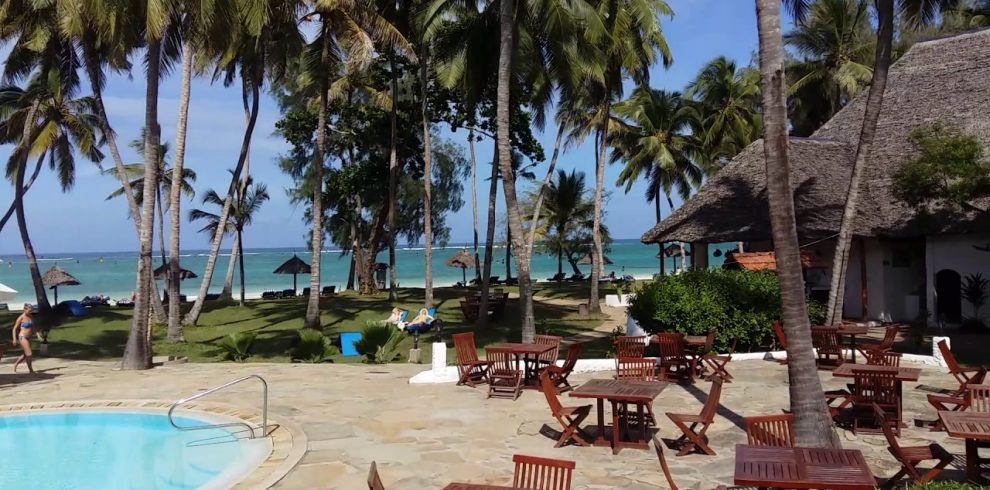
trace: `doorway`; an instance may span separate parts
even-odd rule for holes
[[[936,312],[936,318],[940,318],[949,323],[960,323],[962,310],[961,305],[961,277],[959,273],[950,269],[944,269],[936,273],[935,278]]]

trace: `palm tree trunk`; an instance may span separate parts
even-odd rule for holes
[[[37,178],[40,172],[44,162],[44,158],[45,154],[44,153],[38,158],[31,176],[23,186],[22,194],[26,194]],[[16,198],[11,204],[7,211],[1,219],[0,217],[0,230],[1,232],[5,225],[14,214],[17,206]]]
[[[158,168],[160,144],[160,129],[158,121],[158,99],[161,58],[161,39],[152,38],[148,41],[147,52],[146,110],[145,119],[145,166],[143,196],[143,208],[140,215],[148,218],[141,220],[139,240],[139,255],[135,291],[135,304],[131,330],[125,348],[122,364],[122,369],[147,369],[151,367],[152,350],[149,340],[149,294],[151,293],[152,271],[151,263],[155,199],[155,192],[158,186]]]
[[[659,251],[658,255],[659,259],[659,271],[661,278],[665,273],[665,267],[664,260],[665,258],[663,254],[664,245],[662,241],[658,245]],[[653,200],[654,205],[655,209],[655,214],[657,225],[662,221],[660,200],[659,197],[659,191],[655,196]]]
[[[507,223],[506,235],[505,256],[506,278],[507,282],[511,278],[512,246],[512,235],[511,228]]]
[[[149,297],[151,310],[156,324],[165,324],[168,320],[166,311],[155,280],[153,268],[150,277],[150,290]],[[164,235],[164,215],[160,184],[155,191],[155,218],[157,219],[158,239],[162,265],[166,263]],[[159,166],[159,176],[163,169]],[[154,226],[152,233],[154,237]],[[165,285],[168,286],[167,279]]]
[[[535,327],[529,257],[523,232],[515,186],[515,179],[512,163],[510,132],[511,107],[510,90],[512,71],[512,60],[515,4],[514,0],[502,0],[500,4],[500,46],[496,101],[497,145],[509,226],[512,232],[516,254],[516,269],[518,280],[521,305],[521,330],[523,342],[532,342],[535,334]]]
[[[606,81],[604,91],[603,113],[605,120],[599,132],[599,146],[596,158],[596,164],[593,221],[592,231],[593,249],[593,258],[591,266],[590,292],[589,303],[589,312],[596,313],[601,312],[599,293],[599,282],[601,275],[603,259],[601,227],[605,163],[606,156],[609,118],[611,105],[610,92],[610,84]]]
[[[243,246],[242,230],[238,229],[236,232],[236,236],[235,240],[237,244],[238,250],[239,275],[240,277],[240,293],[239,306],[243,307],[245,302],[245,292],[246,288],[245,281],[245,272]]]
[[[472,126],[468,131],[468,144],[471,168],[471,197],[473,224],[473,253],[475,264],[475,279],[480,281],[481,275],[481,266],[479,258],[478,212],[477,191],[477,163],[474,144],[474,130]]]
[[[354,283],[356,271],[356,265],[355,256],[352,252],[350,255],[350,262],[347,282],[344,289],[350,290],[354,290]]]
[[[46,312],[51,309],[44,286],[31,240],[28,231],[24,208],[25,177],[30,150],[35,137],[36,116],[41,102],[36,99],[29,108],[22,133],[20,142],[15,150],[16,156],[18,161],[15,176],[15,208],[16,218],[26,256],[39,309]]]
[[[263,77],[263,69],[264,59],[257,61],[258,66],[255,70],[254,79],[250,81],[251,89],[251,115],[244,133],[237,164],[232,174],[224,204],[221,210],[218,222],[222,224],[228,221],[237,186],[241,185],[241,175],[248,158],[253,132],[258,118],[260,85]],[[188,325],[194,325],[198,322],[215,268],[226,226],[221,225],[217,227],[211,242],[211,248],[204,271],[203,278],[195,301],[190,310],[184,318],[184,323]]]
[[[791,411],[795,416],[795,429],[798,445],[804,447],[840,447],[840,442],[832,427],[813,353],[810,328],[805,301],[790,172],[788,160],[787,119],[785,96],[784,50],[781,34],[780,0],[756,0],[757,9],[764,116],[764,151],[766,162],[768,197],[778,275],[781,287],[781,301],[787,346],[790,404]]]
[[[172,183],[169,196],[170,214],[168,289],[169,296],[167,338],[168,342],[183,342],[184,338],[182,329],[179,297],[180,267],[180,212],[187,131],[187,126],[191,87],[191,77],[193,57],[193,46],[190,41],[183,44],[182,59],[182,68],[179,109],[176,131],[176,150],[172,170]]]
[[[158,237],[158,243],[161,262],[162,266],[167,264],[167,259],[164,232],[164,216],[162,195],[160,186],[155,190],[157,229],[159,230]],[[159,173],[163,170],[160,166]]]
[[[553,154],[544,179],[538,191],[531,222],[531,226],[527,244],[527,250],[532,258],[540,215],[545,193],[553,177],[560,150],[565,128],[565,124],[559,124],[555,141]]]
[[[234,278],[235,269],[239,255],[238,251],[239,245],[239,238],[235,235],[233,244],[231,248],[230,259],[223,289],[221,297],[228,300],[232,300],[233,276]]]
[[[871,151],[882,106],[891,58],[891,53],[893,38],[893,23],[894,11],[893,0],[877,0],[876,5],[878,20],[878,34],[874,68],[866,104],[855,161],[851,176],[844,210],[834,254],[829,298],[827,308],[827,324],[835,324],[841,321],[850,249],[855,228],[858,200],[863,172]]]
[[[389,57],[390,71],[390,90],[391,94],[390,127],[389,185],[388,190],[388,211],[387,222],[388,234],[389,272],[390,276],[389,287],[389,302],[397,302],[396,282],[395,225],[396,189],[398,177],[397,146],[397,118],[398,88],[396,69],[393,53]]]
[[[323,208],[322,204],[323,184],[323,167],[325,163],[325,147],[328,112],[328,75],[325,71],[320,74],[319,87],[319,103],[316,145],[316,153],[313,161],[312,176],[313,181],[311,250],[312,254],[311,265],[310,291],[304,325],[308,328],[321,329],[320,319],[319,298],[321,282],[321,261],[323,237]],[[322,37],[323,41],[321,53],[321,62],[326,70],[330,67],[329,50],[329,34],[326,28],[326,19],[321,19]]]
[[[481,286],[481,295],[479,303],[479,312],[487,312],[484,314],[479,314],[478,326],[483,327],[487,326],[488,320],[488,314],[489,292],[491,281],[491,269],[493,260],[495,228],[497,190],[498,178],[498,153],[496,149],[493,159],[490,180],[487,221],[484,263]]]
[[[424,153],[424,195],[423,199],[424,213],[424,255],[425,261],[424,290],[424,304],[426,308],[431,308],[433,304],[432,244],[433,240],[432,221],[432,146],[427,96],[428,86],[428,47],[424,46],[420,62],[420,79]]]

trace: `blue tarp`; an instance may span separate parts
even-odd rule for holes
[[[358,356],[359,354],[354,345],[362,337],[360,332],[340,332],[341,350],[343,356]]]
[[[78,317],[86,316],[87,312],[85,307],[79,301],[75,300],[62,301],[64,302],[59,303],[59,307],[63,309],[71,315],[71,316]]]

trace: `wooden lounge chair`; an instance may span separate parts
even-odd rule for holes
[[[540,376],[541,387],[553,415],[562,428],[562,433],[554,447],[559,448],[571,441],[582,446],[588,446],[589,442],[582,430],[580,425],[590,413],[592,405],[564,407],[560,402],[552,380],[547,372]]]
[[[681,446],[676,456],[683,456],[699,450],[709,455],[716,455],[709,445],[705,433],[714,422],[714,418],[719,402],[723,382],[721,378],[716,377],[713,381],[709,395],[699,415],[667,413],[666,414],[683,434],[676,441]],[[696,430],[700,424],[700,430]]]
[[[886,410],[879,406],[874,406],[875,416],[882,428],[885,437],[888,443],[888,450],[901,465],[902,469],[888,480],[887,487],[892,487],[905,475],[909,476],[914,483],[921,484],[927,483],[940,473],[953,460],[953,456],[940,445],[935,443],[925,446],[901,447],[894,432],[891,427],[892,423],[886,419]],[[939,461],[931,469],[922,474],[918,468],[919,464],[928,461]]]
[[[853,369],[854,381],[851,399],[853,412],[853,433],[857,435],[860,431],[871,432],[877,432],[884,423],[875,415],[877,406],[886,413],[883,420],[890,423],[895,433],[900,437],[900,428],[901,422],[899,418],[901,401],[897,387],[896,372],[884,372],[860,370]],[[862,426],[863,422],[871,422],[869,426]]]
[[[657,381],[657,363],[655,359],[649,358],[619,358],[616,379],[636,380],[647,381]],[[649,423],[656,427],[657,423],[653,409],[652,401],[645,403]],[[620,403],[616,406],[620,409],[620,416],[624,421],[628,424],[629,404],[625,403]]]
[[[693,384],[698,359],[689,358],[685,352],[684,334],[679,333],[661,333],[656,335],[660,354],[660,379],[664,381],[675,379]]]
[[[549,376],[557,393],[562,393],[574,389],[568,382],[568,378],[574,368],[583,348],[583,343],[576,343],[569,345],[565,360],[562,366],[552,365],[548,366],[545,371]]]
[[[376,462],[372,460],[367,481],[369,490],[385,490],[385,488],[378,472]]]
[[[515,356],[511,349],[486,348],[486,359],[488,363],[488,372],[489,388],[488,397],[507,398],[514,400],[518,398],[520,394],[522,375],[516,365]]]
[[[488,381],[487,375],[488,365],[487,361],[478,359],[474,336],[473,332],[457,333],[452,336],[454,341],[459,375],[459,379],[457,385],[466,384],[472,387],[477,383],[483,383]]]
[[[743,417],[743,421],[747,435],[748,445],[779,447],[795,447],[795,437],[793,426],[794,416],[789,414]]]
[[[946,341],[942,339],[937,345],[951,375],[959,382],[959,387],[953,395],[960,396],[966,392],[966,384],[970,379],[973,374],[979,372],[980,368],[962,368],[950,350]]]
[[[653,437],[653,445],[659,461],[660,462],[661,470],[668,483],[670,490],[678,490],[676,483],[674,481],[665,457],[661,442],[655,434]]]
[[[787,345],[786,337],[783,330],[781,323],[778,321],[774,321],[772,325],[775,336],[777,342],[780,346],[782,350],[786,351]],[[787,364],[787,358],[785,357],[777,362],[781,364]]]
[[[836,327],[821,326],[817,327],[812,327],[812,341],[817,354],[817,365],[819,369],[834,369],[843,362],[842,346],[839,340],[838,332]]]
[[[535,490],[570,490],[573,471],[575,467],[575,463],[571,461],[522,455],[513,455],[514,469],[513,488],[523,488]]]
[[[976,374],[969,378],[964,384],[965,391],[961,395],[951,394],[947,395],[935,394],[927,394],[927,402],[934,407],[936,411],[966,411],[969,407],[970,399],[967,395],[969,394],[969,387],[982,385],[986,378],[987,372],[986,368],[981,368]],[[936,419],[932,425],[931,431],[940,431],[944,429],[940,419]]]

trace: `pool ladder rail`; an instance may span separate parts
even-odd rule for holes
[[[173,412],[179,407],[187,403],[248,380],[254,378],[258,379],[262,384],[263,389],[262,412],[262,437],[267,435],[268,431],[267,417],[268,411],[268,385],[265,379],[256,374],[252,374],[215,387],[201,392],[186,398],[178,400],[171,405],[168,411],[168,421],[174,428],[184,431],[209,429],[240,426],[246,427],[250,432],[250,438],[256,438],[256,428],[243,421],[219,424],[213,424],[194,426],[180,426],[176,424],[173,418]]]

